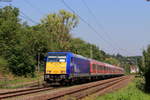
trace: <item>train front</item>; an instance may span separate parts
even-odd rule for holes
[[[67,71],[67,64],[69,63],[68,60],[69,62],[68,57],[69,59],[68,54],[67,52],[49,52],[47,58],[45,70],[44,79],[46,81],[49,83],[58,82],[60,82],[66,79],[67,79],[68,76]]]

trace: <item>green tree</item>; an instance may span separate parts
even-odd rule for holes
[[[70,47],[71,35],[68,33],[70,33],[72,29],[76,27],[78,23],[78,18],[75,14],[68,12],[64,10],[60,10],[59,13],[49,14],[44,18],[41,21],[41,25],[44,29],[45,27],[45,31],[48,35],[49,33],[49,43],[52,51],[53,50],[62,50],[67,51]]]
[[[150,44],[147,49],[148,50],[144,50],[143,52],[144,60],[144,71],[145,83],[145,87],[146,91],[150,91]]]
[[[137,60],[137,65],[139,69],[139,74],[143,76],[144,72],[144,64],[143,66],[144,62],[143,64],[144,60],[143,62],[143,57],[139,58]]]
[[[99,49],[100,48],[95,45],[91,44],[92,48],[91,47],[93,55],[93,59],[95,59],[99,61],[104,61],[106,58],[106,53],[103,51]]]
[[[28,77],[26,76],[31,75],[33,78],[35,74],[34,75],[35,69],[35,63],[33,59],[34,59],[32,55],[28,55],[30,54],[26,51],[27,49],[28,48],[23,48],[17,47],[12,51],[14,51],[14,55],[13,53],[8,60],[10,65],[10,66],[9,68],[12,73],[18,76],[23,76]]]
[[[89,50],[90,46],[89,46],[84,42],[86,41],[84,41],[79,38],[73,38],[71,41],[71,48],[70,46],[71,52],[73,52],[80,55],[87,57],[90,57],[90,51]]]
[[[105,62],[116,66],[120,66],[120,64],[119,60],[118,60],[114,58],[110,57],[111,58],[107,58],[106,57]]]
[[[33,73],[34,71],[34,66],[33,68],[34,62],[33,64],[34,60],[32,57],[31,58],[29,52],[30,48],[27,48],[27,44],[26,46],[25,43],[27,41],[24,41],[26,37],[27,38],[24,33],[27,33],[27,31],[24,31],[24,27],[21,23],[20,25],[20,19],[18,18],[19,14],[19,10],[16,8],[10,6],[6,6],[6,7],[0,9],[0,44],[1,46],[0,51],[0,55],[4,57],[4,59],[7,59],[9,65],[8,66],[10,71],[14,74],[20,76],[27,76],[28,73]]]
[[[13,48],[14,48],[18,41],[17,42],[18,35],[17,37],[17,32],[20,26],[18,17],[19,13],[19,10],[17,8],[13,8],[9,6],[7,6],[1,9],[0,10],[0,47],[1,45],[0,51],[0,55],[10,56],[11,54],[10,50]]]
[[[71,52],[75,52],[74,53],[90,58],[91,58],[91,55],[93,60],[94,59],[100,61],[104,61],[106,55],[104,51],[100,50],[97,46],[89,43],[87,43],[81,39],[79,38],[73,38],[71,41]],[[91,54],[92,52],[92,55]]]

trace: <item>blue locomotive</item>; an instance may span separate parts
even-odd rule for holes
[[[77,80],[85,80],[83,79],[89,80],[98,78],[104,76],[119,76],[124,74],[124,69],[122,68],[111,65],[101,62],[91,59],[78,55],[74,54],[70,52],[48,52],[48,55],[46,61],[45,71],[44,76],[44,80],[49,83],[55,82],[66,83],[73,82]]]

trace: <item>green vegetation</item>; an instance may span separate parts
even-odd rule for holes
[[[6,7],[1,9],[0,10],[0,44],[1,45],[0,52],[0,56],[3,56],[7,61],[9,65],[8,64],[8,69],[14,74],[19,76],[22,75],[27,75],[27,73],[31,73],[33,76],[34,69],[34,65],[33,56],[28,53],[27,47],[25,47],[24,39],[23,35],[24,35],[23,31],[24,27],[19,23],[20,21],[18,17],[19,15],[19,10],[17,8],[13,8],[9,6]]]
[[[115,66],[120,66],[120,64],[119,60],[118,60],[115,58],[109,57],[111,58],[106,58],[105,61],[106,62],[110,64],[117,65]]]
[[[143,53],[144,59],[144,64],[145,70],[144,70],[145,84],[145,90],[150,92],[150,44],[147,49],[147,51],[146,49]]]
[[[129,74],[130,72],[130,66],[136,66],[136,59],[138,58],[142,58],[138,56],[134,56],[128,57],[129,56],[126,57],[119,54],[116,55],[107,55],[107,57],[105,61],[105,62],[115,65],[122,67],[125,69],[126,74]]]
[[[8,72],[8,68],[6,67],[8,67],[8,63],[7,60],[6,60],[2,57],[0,57],[0,70],[2,74],[6,74]]]
[[[146,50],[143,51],[143,55],[141,59],[138,59],[138,63],[140,71],[141,76],[144,76],[145,82],[145,90],[146,92],[150,92],[150,45],[149,45]]]
[[[4,89],[9,88],[9,89],[14,88],[19,88],[27,86],[29,86],[29,85],[34,83],[38,85],[39,84],[43,82],[43,74],[41,73],[36,74],[36,77],[33,78],[29,77],[25,78],[27,77],[14,77],[10,80],[11,79],[3,78],[0,82],[0,88]]]
[[[73,38],[71,34],[72,30],[78,25],[79,21],[78,17],[74,14],[64,10],[61,10],[57,13],[53,13],[49,14],[43,18],[42,18],[40,23],[36,25],[30,26],[25,22],[22,23],[21,18],[20,20],[19,15],[20,13],[18,8],[16,8],[9,6],[7,6],[3,8],[0,8],[0,62],[0,73],[11,73],[16,76],[23,76],[28,77],[26,76],[34,77],[35,75],[36,69],[39,70],[38,65],[39,64],[41,68],[39,69],[43,69],[44,63],[44,57],[46,56],[47,52],[54,51],[69,51],[86,57],[90,57],[90,52],[92,47],[93,57],[93,59],[106,62],[111,64],[120,66],[126,69],[127,70],[129,70],[129,65],[125,59],[127,58],[117,54],[116,56],[107,54],[103,51],[99,49],[96,45],[88,43],[79,38]]]
[[[141,83],[140,79],[136,79],[126,87],[121,89],[121,90],[111,93],[107,94],[103,96],[98,97],[96,100],[150,100],[150,95],[145,93],[138,88],[137,86],[140,82]]]

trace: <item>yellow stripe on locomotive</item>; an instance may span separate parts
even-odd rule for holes
[[[66,74],[66,62],[47,62],[46,65],[46,74]]]
[[[46,64],[46,74],[66,74],[66,65],[67,65],[66,61],[66,57],[62,56],[49,56],[48,58],[49,60]]]

